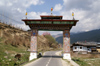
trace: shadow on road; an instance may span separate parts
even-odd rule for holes
[[[62,56],[60,56],[52,55],[54,56],[46,55],[41,57],[46,58],[51,58],[49,57],[56,58],[62,58]]]

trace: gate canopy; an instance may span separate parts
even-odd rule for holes
[[[49,15],[51,16],[41,16],[40,15],[41,19],[22,19],[22,21],[24,21],[27,26],[28,24],[31,29],[44,30],[55,30],[53,31],[58,30],[56,31],[70,30],[72,27],[73,25],[74,27],[79,20],[62,20],[62,16],[53,16]]]

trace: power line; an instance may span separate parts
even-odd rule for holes
[[[3,15],[5,14],[0,14],[2,16],[7,18],[16,22],[20,22],[18,21],[14,20],[16,19],[8,18],[10,17]]]
[[[20,24],[20,22],[14,19],[7,16],[3,14],[0,14],[1,18],[0,22],[2,22],[6,24],[7,24],[7,18],[9,22],[8,23],[9,25],[17,28],[22,29],[21,26],[18,26],[15,24],[13,22],[17,22],[18,23],[19,22]],[[6,19],[6,21],[2,20],[5,19]],[[11,20],[13,21],[12,23]]]

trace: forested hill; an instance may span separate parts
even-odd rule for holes
[[[71,34],[71,43],[73,43],[79,41],[91,41],[100,42],[100,29],[96,30],[94,30],[86,32],[77,33],[75,34]],[[59,36],[61,37],[56,38],[56,41],[59,43],[63,43],[63,36]]]

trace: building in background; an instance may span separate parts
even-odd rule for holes
[[[72,44],[71,48],[74,53],[79,53],[83,54],[92,53],[100,53],[100,44],[96,42],[77,42],[73,44]]]

